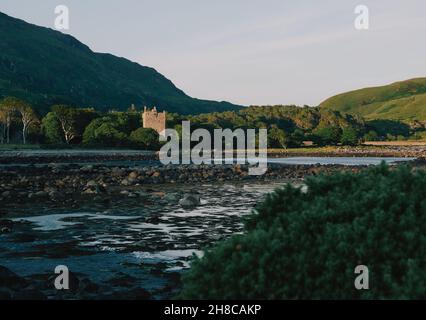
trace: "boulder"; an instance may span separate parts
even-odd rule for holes
[[[180,199],[179,203],[182,207],[186,209],[193,208],[199,205],[200,205],[200,196],[197,194],[185,194],[181,200]]]

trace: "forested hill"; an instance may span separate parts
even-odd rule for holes
[[[93,107],[100,111],[106,111],[110,109],[125,110],[132,104],[152,106],[169,111],[184,114],[194,114],[219,111],[234,110],[239,107],[227,102],[220,102],[196,99],[188,96],[169,80],[152,68],[139,65],[124,58],[117,57],[110,54],[96,53],[73,37],[48,28],[40,27],[9,16],[0,12],[0,99],[7,96],[14,96],[27,101],[34,105],[39,112],[43,114],[47,112],[51,105],[61,103],[83,107]]]

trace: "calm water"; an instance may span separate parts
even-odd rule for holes
[[[273,163],[291,165],[311,165],[315,164],[330,165],[336,164],[341,165],[349,165],[353,166],[362,165],[378,165],[383,161],[389,164],[405,161],[411,161],[417,158],[403,157],[287,157],[283,158],[267,158],[268,163]],[[89,165],[90,164],[100,164],[108,166],[129,166],[131,167],[153,165],[161,165],[160,161],[154,160],[140,160],[138,161],[124,160],[104,161],[101,163],[88,160],[89,161],[75,162],[64,162],[58,163],[59,165],[78,164],[82,165],[83,164]],[[0,167],[17,166],[28,166],[28,163],[21,164],[0,164]],[[34,163],[30,165],[38,167],[47,165],[49,163]],[[239,158],[234,161],[245,161]],[[260,159],[261,163],[265,160]],[[254,161],[256,159],[249,159]]]

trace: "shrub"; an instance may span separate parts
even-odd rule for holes
[[[139,128],[132,132],[130,136],[130,140],[137,145],[145,149],[151,150],[155,150],[159,148],[159,136],[157,132],[153,129],[149,128]]]
[[[307,179],[308,192],[304,193],[298,188],[288,185],[267,196],[245,223],[245,232],[241,235],[236,235],[212,248],[207,249],[203,258],[194,258],[191,269],[183,277],[184,286],[180,297],[187,299],[387,299],[425,298],[426,294],[426,189],[426,174],[422,172],[412,172],[407,168],[392,170],[383,165],[356,173],[339,173]],[[356,290],[354,286],[354,268],[362,263],[369,268],[370,290]]]

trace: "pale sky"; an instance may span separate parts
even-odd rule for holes
[[[68,5],[70,12],[70,30],[66,31],[87,45],[94,51],[111,53],[154,68],[191,96],[204,99],[223,100],[245,105],[285,104],[316,105],[326,98],[337,93],[368,86],[387,84],[396,81],[426,76],[426,0],[420,0],[242,0],[119,0],[115,1],[95,0],[0,0],[0,11],[35,24],[53,28],[55,16],[54,10],[57,5]],[[361,31],[354,29],[355,7],[360,4],[367,5],[370,12],[370,29]]]

